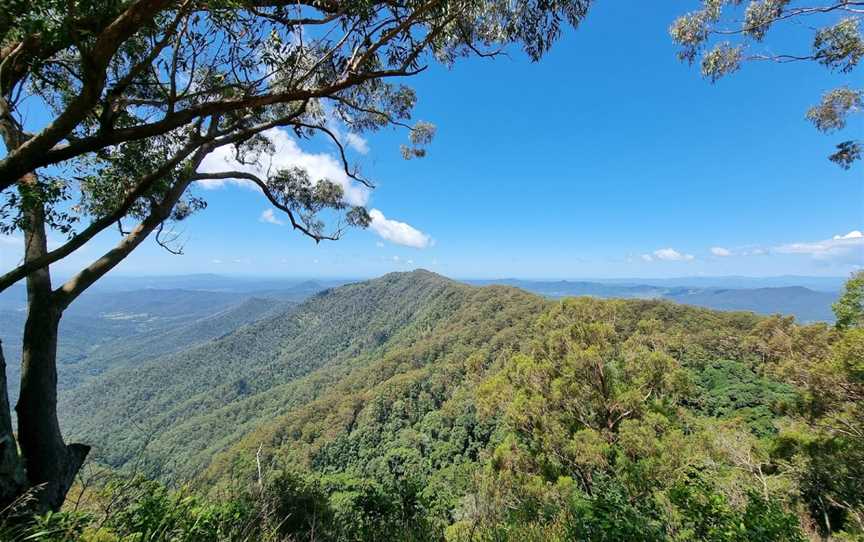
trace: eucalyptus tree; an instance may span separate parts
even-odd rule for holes
[[[836,318],[836,326],[838,329],[857,328],[864,328],[864,271],[858,271],[851,276],[845,285],[843,293],[836,302],[832,305]]]
[[[699,59],[702,74],[713,83],[725,76],[737,72],[746,61],[767,61],[781,63],[814,62],[837,74],[850,74],[857,68],[864,54],[864,37],[861,30],[861,19],[864,14],[864,2],[848,0],[815,0],[808,2],[785,0],[701,0],[701,8],[677,18],[670,27],[670,33],[675,43],[679,45],[678,58],[692,64]],[[861,111],[864,106],[864,88],[842,85],[823,93],[819,102],[808,110],[805,116],[820,132],[830,133],[845,129],[850,115]],[[789,26],[796,32],[806,33],[810,42],[808,51],[775,52],[765,43],[770,31],[780,26]],[[853,139],[839,142],[834,153],[828,158],[845,170],[862,157],[862,141]]]
[[[365,208],[346,199],[346,189],[374,187],[349,157],[340,130],[361,133],[392,127],[405,129],[409,137],[401,152],[407,158],[422,157],[435,131],[431,124],[411,121],[416,93],[399,81],[420,73],[433,61],[447,65],[467,56],[495,57],[510,45],[521,46],[533,61],[545,54],[565,25],[577,25],[586,14],[591,0],[206,0],[5,0],[0,11],[0,131],[7,151],[0,162],[0,189],[3,233],[24,232],[24,260],[0,276],[0,291],[25,278],[29,305],[24,334],[17,437],[24,470],[15,453],[0,453],[3,494],[8,498],[34,486],[42,508],[58,508],[90,448],[64,442],[56,414],[56,353],[58,325],[63,312],[77,297],[149,237],[174,251],[166,222],[182,220],[207,204],[193,189],[203,179],[240,179],[257,187],[269,202],[285,213],[293,228],[315,240],[337,239],[345,227],[366,227],[371,219]],[[344,173],[342,180],[318,179],[299,167],[272,170],[261,165],[274,153],[273,130],[285,130],[298,140],[321,137],[332,142]],[[101,232],[116,225],[121,234],[118,243],[60,286],[51,281],[50,266],[81,248]],[[222,171],[202,170],[201,163],[217,149],[230,149],[239,167]],[[0,446],[14,447],[9,423],[0,426]],[[65,233],[65,242],[48,250],[48,231]]]

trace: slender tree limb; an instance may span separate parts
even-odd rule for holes
[[[198,173],[192,176],[193,180],[220,179],[230,179],[247,180],[257,185],[268,200],[273,206],[285,213],[288,217],[291,224],[294,229],[318,242],[325,240],[338,240],[341,235],[341,231],[337,231],[337,233],[332,235],[323,235],[312,231],[296,219],[294,212],[287,206],[282,203],[273,193],[271,189],[265,181],[255,174],[241,171],[222,171],[224,172],[204,173]]]
[[[114,211],[95,220],[83,230],[76,234],[61,246],[39,257],[26,261],[14,269],[0,276],[0,292],[5,290],[34,271],[48,266],[60,260],[82,247],[95,236],[123,218],[139,198],[143,195],[157,182],[168,174],[181,162],[185,159],[200,145],[196,142],[188,144],[182,148],[169,160],[156,170],[143,176]]]
[[[311,90],[302,90],[211,102],[198,105],[166,115],[163,119],[151,123],[115,130],[89,137],[77,139],[64,146],[60,146],[36,156],[30,156],[26,164],[19,155],[9,155],[0,162],[0,191],[12,186],[24,172],[54,164],[110,146],[143,139],[163,134],[180,127],[200,117],[228,113],[276,104],[307,101],[316,98],[322,98],[368,80],[383,78],[412,76],[424,71],[426,67],[414,70],[406,69],[382,70],[360,75],[353,75],[327,87]]]
[[[178,202],[189,185],[194,180],[192,174],[211,150],[210,145],[203,145],[185,167],[187,172],[165,195],[160,203],[151,210],[150,214],[118,242],[116,246],[108,251],[53,292],[53,298],[58,307],[63,310],[82,293],[94,283],[117,265],[146,239],[148,235],[158,228],[163,221],[169,217],[174,206]]]

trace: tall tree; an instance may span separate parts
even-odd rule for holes
[[[272,204],[285,213],[293,227],[316,241],[338,238],[344,227],[369,225],[367,210],[346,198],[346,190],[373,188],[348,158],[339,126],[357,134],[394,126],[408,130],[410,142],[401,149],[406,158],[421,157],[435,130],[429,123],[408,124],[416,98],[413,90],[395,81],[421,73],[429,62],[451,63],[464,56],[497,56],[506,45],[519,44],[534,61],[547,51],[564,24],[576,25],[586,15],[589,0],[272,0],[10,0],[0,15],[0,130],[7,152],[0,162],[0,218],[4,232],[24,231],[23,262],[0,277],[0,291],[26,278],[28,299],[18,412],[18,440],[30,487],[36,487],[41,507],[58,509],[89,448],[64,442],[56,414],[56,353],[58,324],[66,307],[153,234],[159,244],[174,251],[165,223],[183,219],[206,205],[190,191],[198,180],[239,179],[255,185]],[[275,152],[273,136],[281,128],[300,140],[320,136],[333,142],[345,173],[342,179],[316,179],[299,167],[272,171],[258,165]],[[49,267],[88,243],[94,236],[116,224],[122,235],[119,243],[59,287],[53,284]],[[224,171],[202,170],[201,164],[210,153],[228,147],[241,167]],[[25,122],[25,102],[46,109],[48,118],[39,124]],[[61,246],[48,250],[48,231],[55,229],[69,236]],[[0,486],[14,489],[15,481],[0,467]],[[324,213],[341,217],[334,228],[325,228]]]
[[[836,326],[841,329],[864,327],[864,271],[859,271],[852,275],[845,285],[843,293],[837,301],[832,305],[836,316]]]
[[[680,47],[677,57],[692,64],[700,57],[701,71],[712,83],[739,70],[744,63],[750,61],[769,61],[781,63],[802,62],[815,62],[836,73],[847,74],[856,69],[864,54],[864,40],[861,29],[861,19],[864,14],[864,2],[848,0],[814,0],[810,2],[795,2],[788,0],[701,0],[701,8],[677,18],[670,27],[670,35]],[[859,113],[864,107],[864,89],[847,86],[840,86],[823,94],[820,101],[806,112],[806,117],[820,132],[829,133],[844,129],[850,114]],[[799,30],[809,33],[809,51],[791,51],[778,54],[763,46],[770,30],[783,25],[796,25]],[[829,159],[845,169],[862,158],[862,141],[853,139],[839,142]]]

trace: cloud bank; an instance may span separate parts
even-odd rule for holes
[[[643,261],[650,262],[657,260],[662,261],[691,261],[695,259],[693,255],[682,253],[672,248],[662,248],[664,249],[659,249],[650,254],[643,254],[641,257]]]
[[[772,252],[783,254],[791,254],[808,255],[816,260],[843,263],[849,263],[860,264],[864,263],[864,233],[858,230],[854,230],[844,235],[835,235],[830,239],[812,242],[800,242],[781,245],[773,248]]]

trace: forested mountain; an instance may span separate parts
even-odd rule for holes
[[[170,469],[188,476],[207,465],[211,454],[271,417],[289,409],[296,401],[312,397],[329,381],[335,381],[364,361],[377,358],[387,346],[400,344],[401,338],[450,314],[440,306],[453,296],[470,288],[425,272],[406,275],[392,275],[371,282],[350,285],[316,295],[294,310],[265,319],[206,344],[129,369],[112,371],[61,398],[61,411],[70,434],[96,444],[96,453],[112,466],[120,466],[138,454],[147,442],[147,453],[162,461],[167,450],[181,449],[185,452]],[[313,376],[324,381],[318,386],[301,380],[319,369],[327,369]]]
[[[193,480],[199,494],[268,503],[260,514],[281,518],[274,529],[297,540],[800,540],[808,533],[856,531],[856,514],[862,509],[860,449],[825,428],[861,415],[840,391],[858,388],[846,369],[861,352],[859,332],[843,335],[824,324],[798,326],[788,318],[708,310],[656,300],[549,299],[507,286],[470,287],[423,270],[325,290],[295,307],[285,307],[213,340],[106,372],[61,395],[62,424],[71,437],[94,445],[93,458],[111,468],[176,482]],[[151,497],[166,506],[167,493]]]

